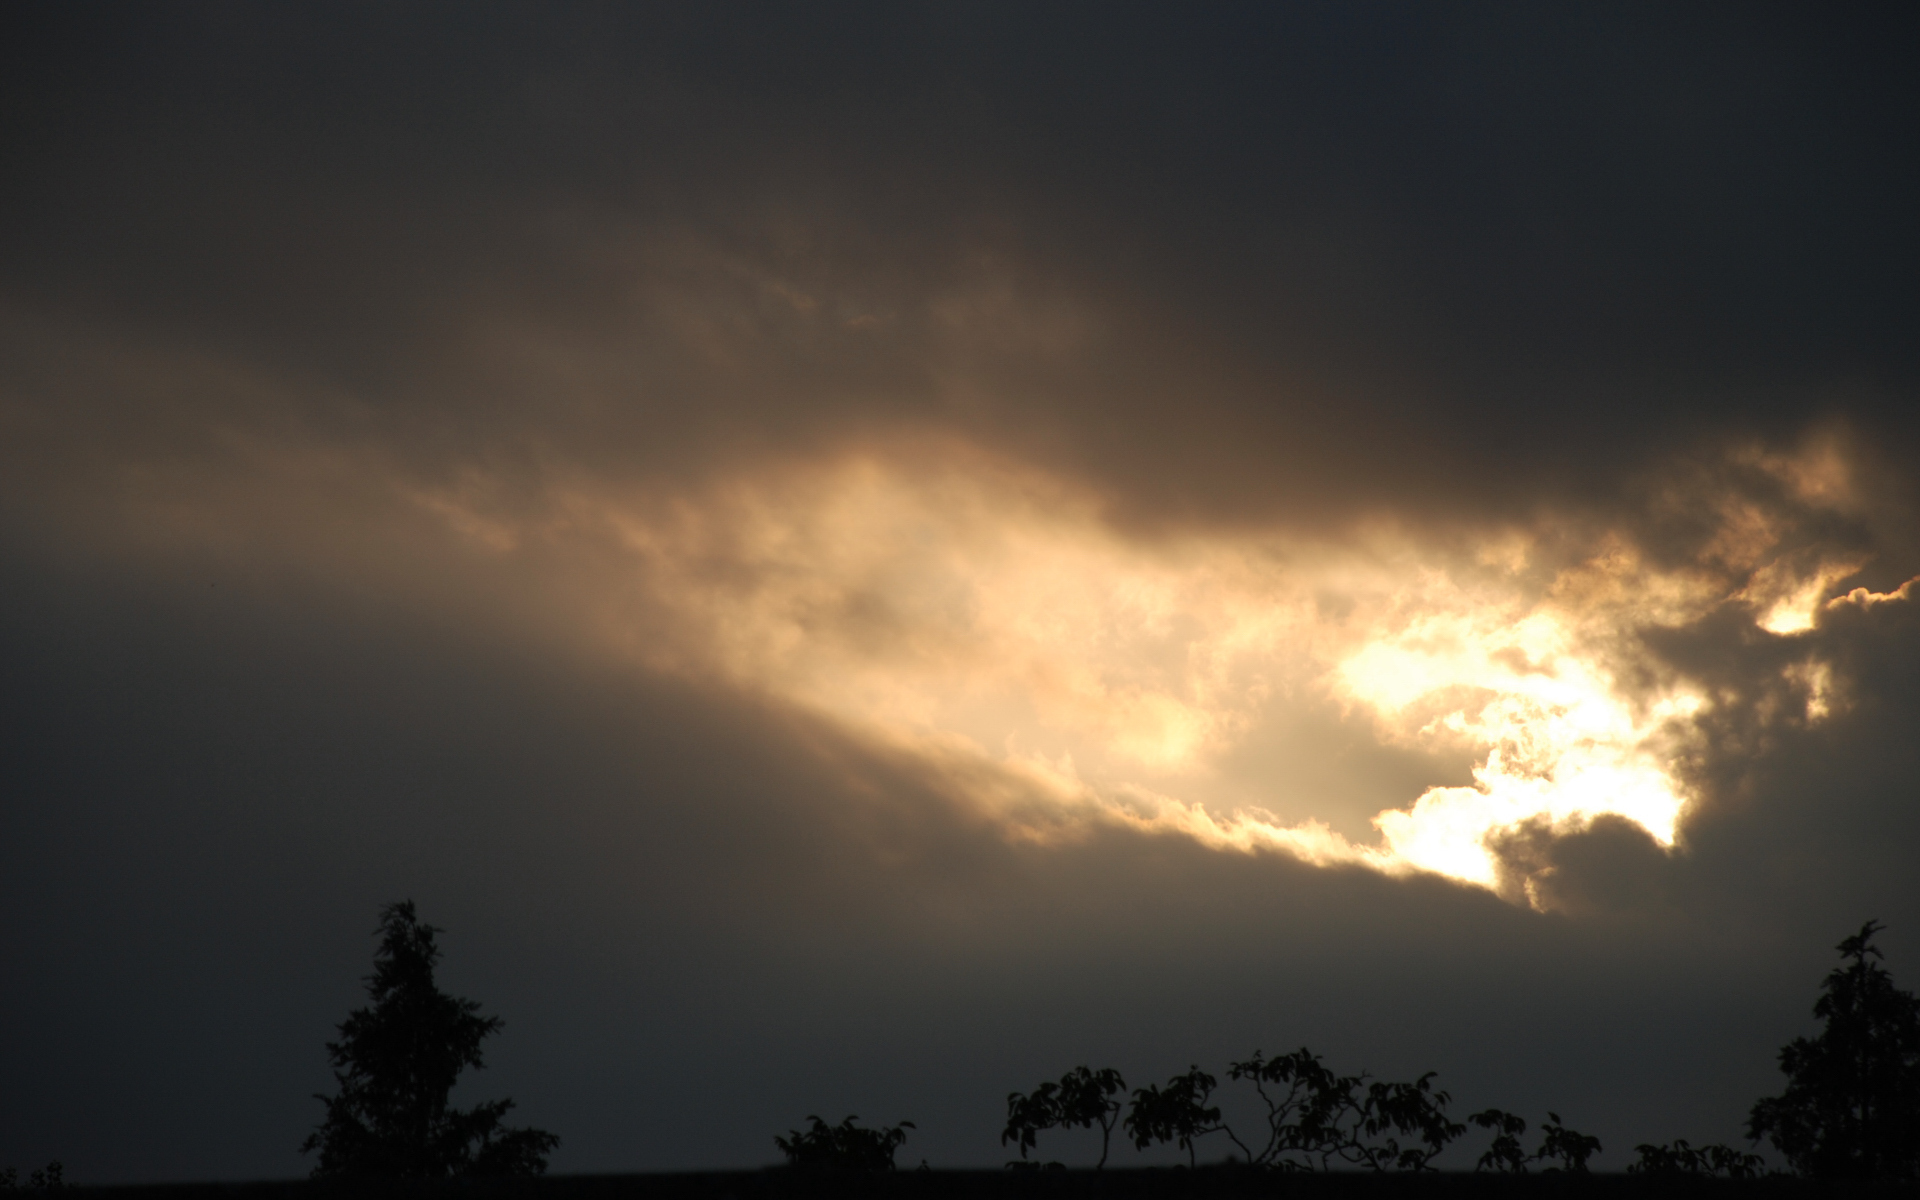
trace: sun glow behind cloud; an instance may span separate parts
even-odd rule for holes
[[[238,562],[269,553],[448,612],[562,633],[569,649],[631,658],[822,715],[864,740],[915,758],[950,794],[1015,838],[1057,843],[1109,824],[1187,836],[1219,849],[1284,851],[1316,863],[1435,873],[1533,900],[1504,847],[1508,834],[1568,833],[1614,815],[1675,846],[1694,795],[1682,763],[1699,756],[1702,719],[1744,704],[1763,722],[1825,719],[1847,707],[1847,685],[1809,637],[1844,609],[1907,603],[1913,585],[1836,596],[1876,542],[1847,523],[1870,508],[1841,433],[1813,437],[1796,452],[1733,448],[1667,464],[1596,512],[1442,531],[1412,523],[1139,530],[1116,522],[1096,489],[950,434],[901,432],[799,457],[740,456],[672,472],[535,438],[529,453],[409,452],[311,429],[297,393],[218,363],[104,356],[126,379],[183,370],[216,404],[207,457],[141,459],[74,503],[73,511],[119,519],[110,537],[205,545]],[[1742,695],[1693,682],[1650,652],[1642,635],[1726,612],[1747,622],[1771,681]],[[1349,734],[1426,772],[1351,769]],[[1687,529],[1647,551],[1629,530],[1670,516]],[[456,589],[436,567],[481,563]]]
[[[1740,547],[1741,570],[1654,567],[1615,533],[1580,542],[1552,529],[1504,529],[1440,545],[1385,524],[1315,539],[1274,531],[1126,535],[1106,520],[1093,493],[970,450],[949,447],[763,470],[704,490],[623,503],[584,487],[560,500],[561,526],[608,531],[671,637],[650,621],[621,630],[621,608],[608,609],[608,633],[657,667],[715,678],[809,710],[927,765],[952,793],[1017,838],[1054,843],[1109,823],[1184,835],[1221,849],[1285,851],[1315,863],[1358,863],[1391,873],[1430,871],[1523,898],[1531,885],[1505,878],[1493,841],[1521,829],[1573,832],[1610,813],[1673,847],[1690,792],[1674,764],[1700,736],[1695,719],[1716,701],[1648,655],[1641,634],[1687,623],[1725,603],[1745,604],[1760,628],[1787,634],[1782,609],[1815,611],[1844,570],[1824,561],[1800,575],[1767,554],[1771,534],[1749,522],[1719,540]],[[1285,757],[1263,777],[1239,762],[1292,714],[1312,710],[1365,726],[1375,744],[1462,763],[1471,781],[1437,781],[1416,794],[1378,795],[1367,835],[1293,784]],[[1825,715],[1830,681],[1820,662],[1796,666],[1809,720]],[[462,504],[429,496],[435,511]]]
[[[1815,646],[1789,647],[1840,607],[1905,602],[1911,588],[1831,596],[1857,560],[1793,536],[1790,509],[1758,509],[1708,473],[1696,492],[1654,501],[1715,517],[1688,553],[1647,554],[1620,528],[1569,520],[1440,532],[1383,520],[1309,533],[1277,527],[1139,529],[1115,523],[1095,490],[962,442],[887,443],[833,457],[769,462],[693,480],[630,487],[559,464],[535,486],[467,468],[430,483],[372,462],[353,474],[386,477],[392,498],[512,576],[515,620],[559,621],[568,643],[823,716],[859,740],[916,764],[921,776],[1012,839],[1052,845],[1116,826],[1185,837],[1225,851],[1289,853],[1313,864],[1356,864],[1392,874],[1433,872],[1534,904],[1537,865],[1512,849],[1618,817],[1670,849],[1681,842],[1706,720],[1730,706],[1768,706],[1761,720],[1819,721],[1845,708],[1845,684]],[[1714,614],[1734,615],[1777,649],[1770,675],[1743,695],[1690,678],[1651,651],[1646,634],[1688,627]],[[1852,503],[1825,472],[1819,503]],[[1784,603],[1807,623],[1777,621]]]

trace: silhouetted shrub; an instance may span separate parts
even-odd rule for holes
[[[1368,1086],[1363,1127],[1369,1138],[1381,1139],[1366,1148],[1367,1164],[1375,1169],[1426,1170],[1450,1142],[1464,1134],[1465,1126],[1448,1118],[1445,1110],[1451,1098],[1447,1092],[1433,1090],[1430,1084],[1436,1073],[1427,1072],[1411,1083],[1374,1082]],[[1415,1140],[1402,1144],[1401,1137],[1410,1137]]]
[[[437,988],[433,973],[440,956],[434,939],[439,930],[418,921],[411,901],[383,906],[374,974],[367,979],[372,1008],[354,1010],[339,1027],[340,1040],[327,1045],[339,1091],[335,1097],[317,1096],[328,1106],[325,1121],[302,1145],[302,1153],[319,1151],[314,1175],[406,1179],[527,1176],[542,1173],[559,1137],[539,1129],[503,1129],[502,1119],[513,1103],[505,1098],[462,1110],[449,1106],[450,1092],[464,1069],[484,1067],[480,1044],[501,1029],[501,1018],[480,1016],[477,1002],[448,996]]]
[[[1524,1149],[1519,1139],[1526,1133],[1527,1123],[1524,1119],[1502,1110],[1491,1108],[1469,1116],[1470,1123],[1495,1132],[1495,1139],[1477,1161],[1476,1170],[1482,1172],[1525,1173],[1532,1158]]]
[[[1588,1160],[1603,1148],[1599,1139],[1565,1127],[1556,1113],[1548,1112],[1549,1121],[1542,1127],[1543,1141],[1532,1159],[1537,1162],[1558,1162],[1547,1170],[1586,1173]]]
[[[1544,1167],[1548,1173],[1587,1173],[1589,1160],[1603,1148],[1600,1139],[1564,1126],[1557,1113],[1549,1112],[1547,1123],[1542,1126],[1542,1139],[1538,1149],[1529,1155],[1520,1140],[1527,1130],[1527,1122],[1516,1115],[1496,1108],[1469,1115],[1469,1122],[1496,1133],[1493,1142],[1477,1161],[1476,1172],[1527,1173],[1533,1164],[1555,1164]]]
[[[903,1121],[894,1126],[873,1129],[857,1126],[855,1115],[848,1115],[839,1126],[830,1126],[817,1115],[809,1115],[811,1126],[807,1131],[791,1130],[787,1137],[775,1136],[774,1141],[793,1167],[821,1171],[863,1173],[895,1170],[895,1151],[906,1142],[906,1129],[917,1128],[912,1121]]]
[[[1816,1038],[1796,1038],[1780,1050],[1779,1065],[1789,1082],[1784,1094],[1757,1101],[1748,1118],[1748,1134],[1754,1140],[1768,1139],[1799,1172],[1826,1177],[1907,1177],[1920,1168],[1920,1004],[1911,993],[1895,988],[1871,940],[1882,927],[1871,920],[1837,947],[1844,961],[1824,979],[1814,1013],[1826,1023]]]
[[[75,1185],[64,1183],[64,1169],[61,1161],[53,1160],[44,1167],[31,1172],[27,1180],[23,1184],[14,1168],[0,1169],[0,1190],[9,1192],[28,1191],[48,1192],[72,1190]]]
[[[1636,1147],[1639,1158],[1626,1169],[1631,1174],[1670,1177],[1753,1179],[1766,1174],[1765,1161],[1759,1156],[1719,1144],[1710,1144],[1695,1148],[1682,1138],[1670,1144],[1641,1144]]]

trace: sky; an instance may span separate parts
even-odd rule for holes
[[[1301,1045],[1385,1079],[1436,1071],[1461,1113],[1495,1105],[1600,1135],[1612,1170],[1642,1141],[1736,1142],[1844,937],[1874,917],[1896,981],[1920,981],[1920,301],[1920,108],[1909,15],[1841,6],[225,4],[80,8],[12,5],[0,35],[0,732],[0,1167],[60,1159],[80,1182],[297,1177],[330,1080],[323,1043],[362,996],[380,904],[409,897],[443,933],[442,985],[506,1021],[461,1098],[514,1097],[516,1118],[561,1134],[555,1172],[757,1167],[808,1114],[916,1123],[900,1161],[997,1166],[1006,1096],[1085,1062],[1142,1083]],[[1051,1135],[1043,1154],[1090,1164],[1087,1135]]]

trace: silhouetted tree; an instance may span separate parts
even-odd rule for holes
[[[1229,1078],[1252,1082],[1266,1109],[1268,1133],[1261,1150],[1249,1156],[1254,1164],[1290,1170],[1327,1169],[1337,1162],[1360,1166],[1366,1159],[1360,1138],[1366,1115],[1363,1097],[1364,1076],[1340,1076],[1324,1065],[1319,1056],[1305,1048],[1267,1060],[1259,1050],[1246,1061],[1229,1064]]]
[[[1779,1065],[1789,1082],[1783,1094],[1756,1102],[1748,1119],[1748,1134],[1755,1142],[1766,1138],[1802,1173],[1831,1177],[1905,1177],[1920,1168],[1920,1004],[1912,993],[1896,989],[1872,940],[1882,927],[1872,920],[1837,947],[1844,961],[1825,978],[1813,1013],[1826,1024],[1816,1038],[1796,1038],[1780,1050]]]
[[[433,971],[441,955],[434,938],[440,930],[420,922],[410,901],[383,906],[374,973],[367,980],[372,1007],[353,1011],[339,1027],[339,1041],[327,1045],[339,1091],[334,1097],[317,1096],[328,1106],[324,1122],[302,1145],[302,1153],[319,1152],[314,1175],[422,1179],[458,1176],[524,1176],[542,1173],[559,1137],[541,1130],[503,1128],[502,1119],[513,1103],[505,1098],[462,1110],[449,1106],[450,1091],[465,1068],[483,1068],[481,1044],[503,1026],[500,1018],[481,1016],[477,1002],[448,996],[436,987]]]
[[[1328,1169],[1340,1164],[1380,1169],[1423,1170],[1466,1128],[1445,1115],[1450,1095],[1433,1089],[1431,1071],[1412,1083],[1368,1081],[1365,1075],[1340,1075],[1325,1066],[1317,1055],[1305,1048],[1269,1060],[1259,1051],[1247,1060],[1229,1065],[1229,1078],[1251,1082],[1266,1108],[1267,1133],[1261,1149],[1248,1157],[1253,1164],[1287,1170]]]
[[[839,1126],[830,1126],[817,1115],[809,1115],[811,1126],[807,1131],[792,1130],[787,1137],[775,1136],[776,1145],[786,1156],[790,1165],[797,1168],[836,1172],[868,1173],[895,1170],[894,1153],[906,1140],[906,1129],[916,1128],[912,1121],[903,1121],[894,1126],[872,1129],[856,1126],[856,1116],[848,1115]]]
[[[1206,1103],[1217,1084],[1217,1079],[1195,1066],[1187,1073],[1172,1077],[1164,1090],[1152,1085],[1134,1091],[1132,1104],[1125,1118],[1125,1125],[1137,1148],[1144,1150],[1157,1142],[1173,1142],[1189,1153],[1189,1166],[1196,1164],[1195,1140],[1210,1133],[1225,1132],[1239,1145],[1239,1141],[1221,1121],[1221,1109]]]
[[[1103,1169],[1110,1150],[1110,1136],[1123,1105],[1115,1098],[1125,1091],[1125,1081],[1117,1070],[1108,1068],[1096,1071],[1084,1065],[1068,1071],[1057,1083],[1043,1082],[1030,1094],[1010,1093],[1008,1097],[1008,1117],[1001,1144],[1016,1143],[1023,1163],[1036,1143],[1037,1133],[1050,1128],[1099,1128],[1102,1133],[1102,1151],[1096,1169]]]
[[[1083,1065],[1062,1076],[1059,1087],[1059,1122],[1063,1127],[1100,1128],[1102,1135],[1102,1150],[1095,1169],[1103,1169],[1110,1151],[1110,1135],[1123,1106],[1117,1097],[1125,1093],[1125,1081],[1117,1070],[1110,1068],[1093,1071]]]

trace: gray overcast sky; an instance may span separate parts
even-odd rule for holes
[[[1462,1106],[1560,1112],[1624,1166],[1636,1141],[1736,1139],[1843,936],[1877,916],[1896,979],[1920,978],[1920,583],[1919,160],[1912,18],[1832,6],[1046,6],[201,5],[186,9],[13,5],[0,32],[0,877],[0,1167],[63,1159],[82,1182],[295,1176],[328,1079],[322,1042],[360,997],[378,904],[409,896],[445,933],[444,985],[507,1019],[470,1096],[514,1095],[522,1118],[563,1135],[556,1171],[754,1166],[808,1113],[918,1122],[902,1160],[995,1165],[1005,1095],[1085,1061],[1145,1081],[1301,1044],[1388,1078],[1437,1069]]]

